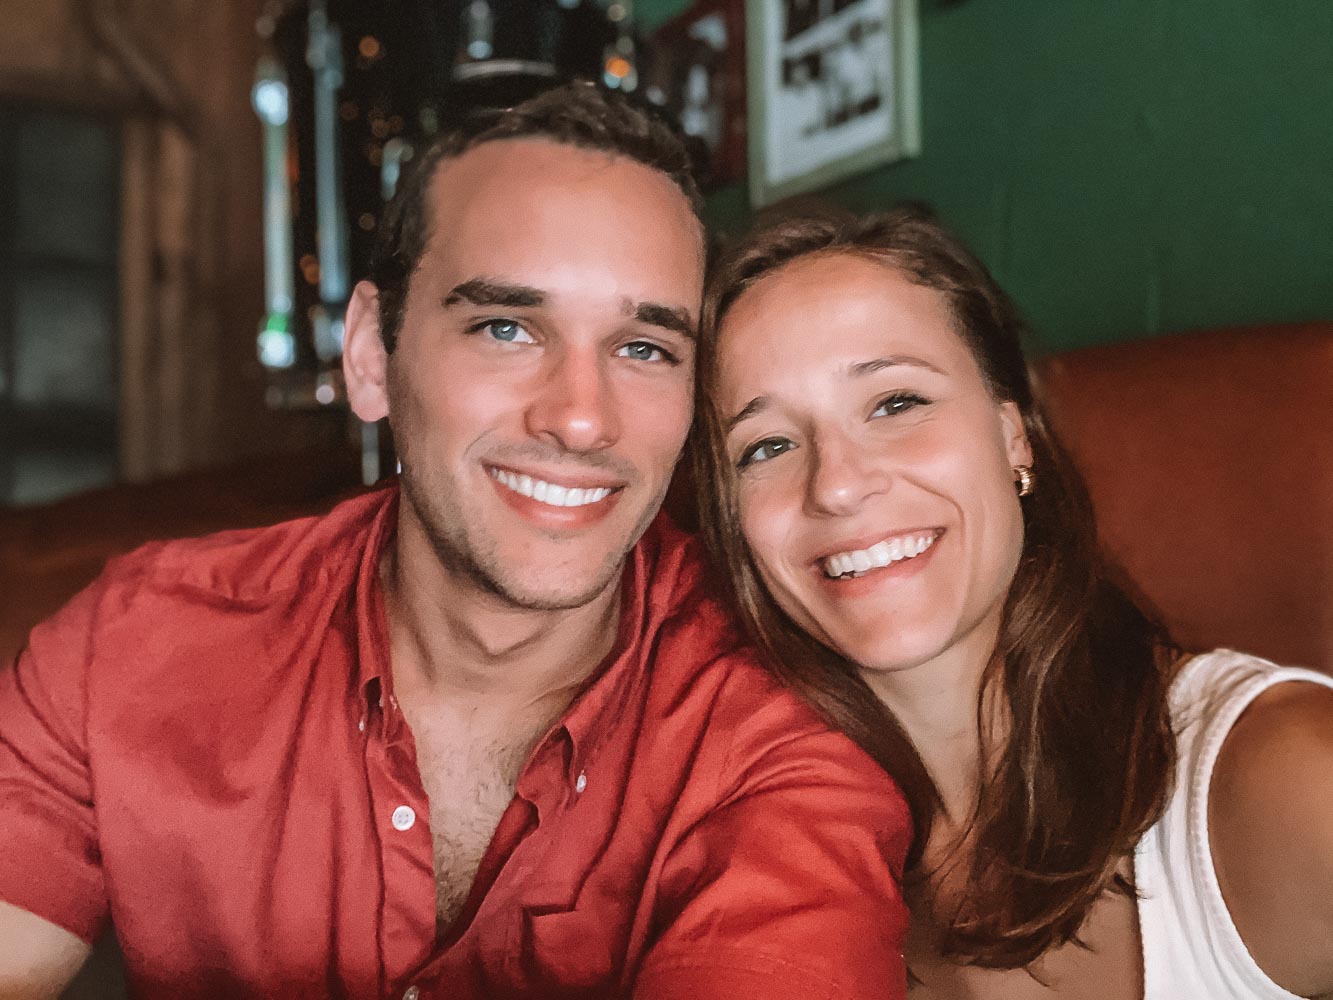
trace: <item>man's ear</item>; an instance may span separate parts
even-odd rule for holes
[[[386,382],[388,359],[380,331],[377,287],[370,282],[362,281],[355,286],[347,308],[342,359],[348,400],[353,411],[363,422],[372,423],[388,415],[389,408]]]
[[[1016,468],[1020,466],[1031,467],[1033,460],[1032,450],[1018,405],[1010,400],[999,405],[999,413],[1002,434],[1005,444],[1007,457],[1011,467]]]

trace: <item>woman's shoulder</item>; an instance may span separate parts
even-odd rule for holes
[[[1333,992],[1333,677],[1276,667],[1264,675],[1270,680],[1249,700],[1226,733],[1213,766],[1207,805],[1210,852],[1228,911],[1251,955],[1271,979],[1298,996],[1318,996]]]
[[[1171,711],[1177,732],[1184,737],[1203,734],[1188,731],[1206,729],[1218,745],[1210,748],[1215,752],[1242,715],[1271,689],[1292,682],[1308,682],[1316,686],[1333,687],[1333,676],[1305,668],[1281,665],[1260,657],[1229,649],[1216,649],[1208,652],[1182,656],[1168,669]]]
[[[1278,998],[1331,994],[1333,981],[1329,943],[1333,930],[1333,677],[1230,650],[1216,650],[1182,659],[1170,677],[1170,699],[1177,754],[1173,789],[1165,811],[1136,850],[1135,873],[1149,997],[1196,995]]]
[[[1198,724],[1196,765],[1205,763],[1208,846],[1226,910],[1254,960],[1272,981],[1296,996],[1321,996],[1333,990],[1333,781],[1333,676],[1279,665],[1234,651],[1218,651],[1195,657],[1178,672],[1172,691],[1173,706]]]

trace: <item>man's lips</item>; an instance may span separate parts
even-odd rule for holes
[[[557,509],[580,508],[601,504],[625,488],[623,483],[589,477],[552,476],[545,474],[540,476],[498,466],[487,465],[486,470],[492,479],[513,493],[542,505]]]

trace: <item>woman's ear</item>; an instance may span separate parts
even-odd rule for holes
[[[999,405],[999,414],[1003,439],[1005,443],[1007,458],[1011,467],[1031,467],[1033,460],[1032,450],[1018,405],[1010,400]]]
[[[354,413],[364,422],[372,423],[388,415],[389,409],[386,381],[388,360],[380,329],[378,306],[378,292],[375,285],[367,281],[361,281],[355,286],[347,308],[342,359],[348,400]]]

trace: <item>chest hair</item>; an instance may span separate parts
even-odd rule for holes
[[[479,867],[502,816],[514,796],[517,777],[548,724],[521,726],[518,732],[499,735],[487,733],[459,733],[425,718],[413,720],[419,771],[429,800],[436,896],[437,929],[442,935],[458,917],[467,899]]]

